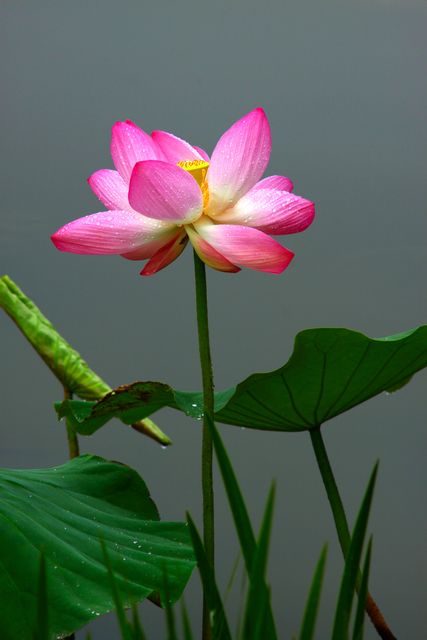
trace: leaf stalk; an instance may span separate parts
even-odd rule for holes
[[[69,449],[70,460],[71,460],[79,456],[79,445],[78,438],[77,434],[68,418],[66,418],[66,427]],[[72,393],[68,389],[64,387],[64,400],[68,400],[72,399]]]
[[[347,557],[351,537],[343,505],[333,473],[328,457],[321,433],[320,427],[309,431],[316,458],[332,511],[340,545],[345,560]],[[379,636],[384,640],[396,640],[377,605],[368,592],[366,602],[366,611]],[[361,576],[359,571],[359,576],[356,585],[356,590],[359,594]]]

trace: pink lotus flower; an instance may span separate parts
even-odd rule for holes
[[[281,273],[295,255],[269,236],[296,233],[308,228],[314,217],[314,204],[290,193],[293,187],[289,178],[274,176],[259,181],[268,163],[271,146],[270,128],[263,110],[258,108],[234,124],[219,140],[210,159],[204,151],[168,133],[156,131],[149,136],[130,121],[117,123],[113,126],[111,151],[116,170],[99,170],[88,179],[91,188],[108,210],[84,217],[67,224],[51,237],[57,249],[74,253],[106,255],[119,254],[130,260],[148,260],[140,275],[150,275],[167,266],[181,254],[189,239],[200,258],[213,269],[229,272],[241,271],[237,264],[268,273]]]

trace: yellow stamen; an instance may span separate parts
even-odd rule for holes
[[[209,163],[202,160],[194,159],[196,160],[186,160],[178,162],[177,165],[187,171],[195,178],[201,188],[204,176],[209,165]]]
[[[190,173],[200,186],[203,196],[203,209],[207,206],[209,199],[209,193],[208,184],[205,180],[208,166],[209,168],[209,163],[203,160],[196,159],[192,160],[186,159],[188,160],[181,161],[176,164]]]

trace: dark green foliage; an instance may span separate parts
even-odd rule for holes
[[[328,546],[326,542],[321,552],[312,581],[309,594],[307,601],[299,637],[299,640],[312,640],[314,634],[317,615],[319,605],[327,554]]]
[[[286,431],[302,431],[316,428],[323,423],[384,391],[393,391],[402,387],[418,371],[427,366],[427,325],[412,331],[382,339],[372,339],[359,332],[342,329],[319,328],[302,331],[295,338],[293,354],[287,363],[276,371],[251,375],[235,387],[215,394],[215,419],[219,422],[256,429]],[[175,391],[162,382],[137,382],[116,389],[96,404],[71,401],[54,404],[59,417],[68,417],[76,431],[83,435],[90,435],[115,416],[127,424],[143,419],[163,407],[168,406],[184,412],[191,417],[200,418],[203,412],[203,394]]]
[[[102,532],[116,575],[121,597],[126,607],[147,597],[156,596],[165,605],[163,570],[167,570],[170,598],[174,603],[178,600],[196,564],[186,523],[160,522],[157,510],[141,477],[131,467],[86,454],[54,469],[17,471],[5,470],[0,471],[0,589],[2,601],[2,640],[25,640],[30,638],[38,606],[40,546],[45,545],[46,576],[49,587],[49,605],[48,614],[51,637],[68,635],[98,615],[114,609],[115,605],[108,583],[99,537]]]
[[[268,547],[269,533],[271,524],[274,490],[271,491],[268,501],[261,531],[260,543],[257,544],[247,510],[229,458],[212,418],[208,415],[208,423],[214,447],[230,506],[250,582],[248,597],[253,598],[251,590],[256,589],[256,593],[260,600],[260,604],[257,608],[259,615],[259,619],[263,624],[263,631],[265,640],[276,638],[275,626],[270,604],[269,591],[264,576]],[[248,630],[244,628],[244,633]]]
[[[246,607],[243,626],[243,637],[247,640],[263,640],[269,638],[276,638],[273,615],[270,606],[270,592],[265,582],[265,577],[273,513],[273,509],[275,492],[275,484],[273,483],[268,497],[264,515],[249,578],[249,588],[246,603]]]
[[[42,544],[40,551],[40,558],[38,582],[37,620],[33,634],[33,640],[50,640],[48,604],[48,588],[46,574],[45,547]]]
[[[243,555],[248,559],[249,588],[247,593],[242,635],[237,635],[236,640],[262,640],[277,639],[269,600],[270,596],[265,577],[273,510],[275,487],[273,482],[268,498],[258,540],[252,545],[253,532],[247,514],[232,467],[214,424],[210,420],[210,425],[220,466],[227,483],[230,506],[235,518],[243,517],[246,536],[239,523],[238,533]],[[377,470],[377,465],[372,475],[356,521],[342,578],[331,640],[347,640],[353,597],[359,578],[358,568],[370,509]],[[102,563],[106,566],[111,599],[117,614],[122,640],[146,640],[139,618],[135,602],[133,601],[132,621],[128,620],[125,610],[130,605],[132,587],[124,572],[126,568],[124,562],[114,562],[115,550],[108,547],[101,535]],[[214,571],[208,560],[203,544],[191,517],[187,514],[189,530],[203,583],[205,594],[211,614],[213,629],[213,640],[232,640],[222,600],[216,583]],[[299,640],[313,640],[316,619],[326,561],[327,547],[325,543],[315,570],[303,618]],[[49,600],[55,593],[50,590],[48,596],[44,555],[42,550],[38,578],[38,605],[35,613],[37,622],[32,640],[50,640],[54,636],[48,630]],[[359,599],[353,629],[352,640],[362,640],[371,549],[371,539],[368,546],[360,584]],[[165,564],[161,561],[165,612],[168,631],[167,640],[178,640],[169,589],[169,576]],[[193,640],[188,614],[182,598],[183,640]]]
[[[382,392],[397,388],[409,381],[410,376],[427,366],[427,325],[404,334],[376,340],[357,332],[346,329],[309,329],[298,333],[295,338],[293,354],[287,363],[279,369],[270,373],[254,374],[237,386],[235,393],[225,406],[215,415],[216,421],[252,428],[285,431],[301,431],[317,427],[323,423]]]
[[[115,577],[112,565],[105,543],[101,535],[100,537],[102,550],[104,561],[108,574],[110,583],[110,587],[115,608],[123,640],[132,640],[132,636],[126,616],[123,602],[120,594],[120,590],[117,579]]]
[[[214,613],[211,618],[213,631],[213,639],[218,640],[231,640],[231,636],[225,612],[219,591],[216,583],[214,571],[210,564],[200,536],[189,513],[187,511],[187,519],[194,550],[203,585],[204,596],[210,611]]]
[[[348,551],[338,599],[331,640],[347,640],[348,634],[352,605],[355,590],[359,575],[359,566],[362,550],[373,494],[378,467],[378,462],[374,468],[364,497],[357,517]]]
[[[368,543],[360,588],[353,630],[352,640],[362,640],[364,627],[366,599],[368,591],[368,583],[370,564],[372,545],[372,536],[371,536]]]
[[[183,636],[184,640],[193,640],[193,636],[192,631],[187,609],[185,603],[184,595],[180,600],[181,604],[181,612],[183,631]]]

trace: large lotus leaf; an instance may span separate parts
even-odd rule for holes
[[[384,391],[395,391],[408,382],[414,373],[427,366],[427,325],[412,331],[382,339],[372,339],[361,333],[342,328],[309,329],[296,334],[292,356],[283,367],[268,373],[253,374],[235,387],[215,394],[215,419],[219,422],[256,429],[287,431],[303,431],[313,428]],[[69,401],[54,404],[59,417],[68,417],[78,433],[89,435],[113,417],[118,417],[126,423],[147,417],[162,407],[167,406],[183,411],[189,416],[199,419],[203,416],[203,394],[175,391],[161,382],[136,382],[116,388],[97,403],[86,403]]]
[[[217,421],[251,428],[286,431],[301,431],[318,427],[323,423],[384,391],[393,391],[405,385],[415,373],[427,366],[427,325],[414,330],[382,339],[372,339],[361,333],[342,328],[330,328],[308,329],[297,334],[292,355],[284,366],[270,373],[254,374],[238,385],[232,398],[215,416]]]
[[[43,470],[0,470],[0,599],[2,603],[1,638],[5,640],[30,640],[36,617],[40,546],[45,545],[51,638],[62,638],[83,626],[96,616],[115,609],[100,542],[100,533],[104,539],[117,577],[121,595],[126,607],[147,597],[165,603],[164,576],[166,571],[170,599],[174,602],[178,600],[196,564],[186,523],[160,522],[158,512],[144,482],[135,470],[122,464],[86,454],[56,468]]]

